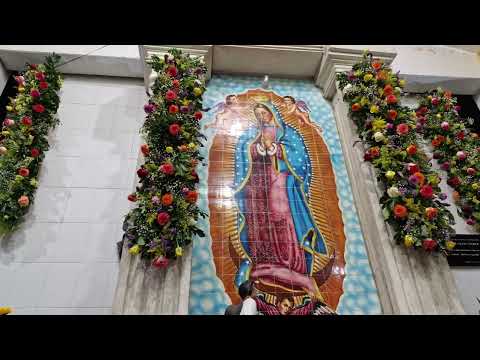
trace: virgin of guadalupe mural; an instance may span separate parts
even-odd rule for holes
[[[226,291],[234,303],[239,301],[236,289],[245,280],[258,280],[258,309],[265,314],[284,314],[299,315],[333,313],[343,292],[343,272],[337,269],[344,267],[344,242],[343,223],[337,197],[335,179],[328,150],[322,138],[319,126],[311,121],[307,104],[290,96],[282,96],[263,90],[250,90],[245,93],[227,96],[225,103],[216,106],[216,119],[212,125],[216,130],[209,156],[209,205],[211,216],[212,249],[218,277],[223,281]]]

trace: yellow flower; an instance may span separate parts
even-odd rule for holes
[[[455,246],[456,245],[455,242],[451,241],[447,241],[446,244],[446,246],[448,250],[452,250]]]
[[[6,315],[12,312],[12,309],[9,307],[0,307],[0,315]]]
[[[406,82],[404,79],[400,79],[402,80],[399,80],[399,86],[403,88],[405,86]]]
[[[367,82],[373,79],[373,75],[370,73],[368,73],[364,75],[363,79],[366,83]]]
[[[374,105],[373,104],[370,108],[370,113],[375,114],[376,112],[377,114],[379,110],[378,106]]]
[[[18,112],[22,111],[22,106],[18,105],[15,107],[16,112],[17,111]]]
[[[354,75],[357,77],[360,77],[362,75],[362,71],[360,70],[356,70],[358,71],[355,71]]]
[[[386,127],[386,121],[381,118],[376,118],[372,123],[372,128],[374,132],[380,131]]]
[[[385,175],[388,178],[386,179],[392,180],[395,176],[395,172],[390,170],[386,172]]]
[[[129,253],[133,255],[137,255],[140,251],[140,247],[139,245],[135,245],[133,246],[129,249]]]
[[[181,102],[183,106],[187,106],[189,105],[191,101],[187,99],[183,99]]]
[[[30,186],[37,187],[38,185],[38,181],[35,179],[31,179],[30,184],[32,185]]]
[[[22,93],[25,91],[25,88],[23,87],[19,87],[18,90],[21,94]]]
[[[362,97],[360,101],[360,105],[364,106],[365,105],[369,103],[369,102],[368,98],[364,97]]]
[[[183,249],[181,247],[177,247],[175,251],[177,256],[182,256],[183,254]]]
[[[441,119],[442,115],[442,114],[439,113],[435,116],[439,119]]]
[[[198,97],[202,95],[202,93],[203,93],[201,89],[197,87],[196,86],[193,90],[194,95]]]
[[[173,148],[171,146],[167,146],[165,150],[167,153],[173,153]]]
[[[10,112],[13,111],[13,107],[11,106],[6,106],[6,110]]]
[[[406,235],[404,238],[404,245],[408,248],[412,246],[413,246],[414,242],[414,239],[412,235]]]
[[[478,190],[480,188],[480,184],[476,183],[474,183],[471,185],[473,190]]]
[[[195,149],[196,147],[197,146],[193,143],[189,143],[188,146],[190,149]]]

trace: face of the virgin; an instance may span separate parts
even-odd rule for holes
[[[261,107],[260,107],[256,109],[255,110],[256,119],[263,123],[267,123],[271,122],[272,118],[272,114],[270,112],[265,109]]]
[[[234,94],[233,96],[229,97],[226,102],[229,106],[230,105],[238,104],[238,100],[236,96]]]
[[[279,305],[279,309],[280,313],[284,315],[288,313],[291,309],[292,308],[292,304],[290,300],[286,298],[284,299],[283,299]]]

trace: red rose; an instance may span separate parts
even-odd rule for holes
[[[373,158],[371,154],[369,154],[371,153],[367,151],[364,155],[364,161],[371,161]]]
[[[408,155],[412,155],[416,154],[417,150],[416,146],[413,144],[412,144],[408,146],[406,150]]]
[[[176,88],[180,86],[180,81],[176,79],[172,81],[172,83],[175,88],[176,86]]]
[[[461,181],[459,177],[455,176],[447,180],[447,183],[451,186],[455,188],[456,187],[460,185]]]
[[[403,123],[402,123],[398,125],[397,124],[396,131],[398,135],[404,135],[408,133],[409,131],[409,126],[407,124]]]
[[[30,95],[34,98],[36,98],[40,97],[41,94],[40,93],[37,89],[33,89],[30,91]]]
[[[169,76],[174,77],[176,77],[178,75],[178,71],[176,67],[175,66],[171,66],[168,68],[168,72]]]
[[[445,111],[449,111],[451,107],[451,104],[448,103],[444,105],[444,107]]]
[[[167,206],[171,205],[173,203],[173,199],[174,199],[172,194],[168,193],[164,195],[163,195],[161,199],[162,205]]]
[[[47,82],[43,81],[39,83],[39,88],[43,90],[47,89],[49,86]]]
[[[419,192],[421,196],[425,199],[429,199],[432,198],[433,194],[433,190],[432,186],[428,185],[425,185],[421,187]]]
[[[174,114],[178,112],[179,110],[178,106],[177,105],[173,105],[173,104],[169,106],[169,113]]]
[[[469,167],[468,169],[467,167],[467,174],[470,175],[475,175],[476,171],[474,168]]]
[[[397,97],[396,99],[395,95],[388,95],[386,99],[388,104],[393,104],[397,102]]]
[[[24,116],[21,121],[23,125],[27,126],[31,126],[32,125],[32,121],[31,117],[28,116]]]
[[[180,130],[180,125],[179,125],[175,123],[169,126],[169,131],[172,136],[177,136],[179,134]]]
[[[428,108],[424,106],[422,107],[418,110],[421,114],[426,114],[428,112]]]
[[[37,80],[42,81],[42,82],[45,81],[45,74],[42,72],[37,72],[35,76]]]
[[[410,174],[414,174],[418,172],[419,172],[419,170],[418,165],[417,165],[414,163],[409,163],[407,166],[407,168]]]
[[[198,193],[195,191],[188,191],[188,193],[186,195],[186,201],[191,203],[195,203],[197,201],[198,197]]]
[[[170,221],[170,215],[166,212],[160,212],[157,217],[157,220],[158,224],[163,225],[164,225]]]
[[[128,200],[132,202],[136,202],[137,201],[137,197],[136,194],[132,194],[128,195]]]
[[[439,99],[435,97],[431,99],[431,101],[432,105],[437,106],[439,103]]]
[[[199,179],[198,175],[194,169],[193,171],[192,169],[191,174],[194,178],[197,183],[199,180]]]
[[[29,175],[29,170],[30,169],[23,167],[19,169],[18,173],[23,177],[28,177]]]
[[[38,157],[40,155],[40,151],[36,148],[32,148],[31,151],[31,156],[34,158]]]
[[[460,140],[464,140],[465,134],[463,131],[461,131],[456,134],[456,138]]]
[[[428,239],[423,240],[422,245],[425,251],[431,251],[435,249],[437,245],[435,241],[432,239],[428,238]]]
[[[33,111],[37,112],[38,113],[43,113],[45,111],[45,107],[41,104],[36,104],[32,106]]]
[[[203,112],[198,111],[197,110],[194,114],[195,119],[197,120],[201,120],[203,116],[202,113]]]
[[[37,65],[35,64],[30,64],[30,69],[35,70],[37,69]]]
[[[150,152],[150,150],[148,144],[143,144],[140,149],[144,156],[148,156]]]
[[[393,120],[391,121],[395,120],[398,114],[396,110],[391,109],[391,110],[388,111],[388,115],[389,119]]]
[[[174,174],[175,170],[174,166],[170,163],[165,163],[160,166],[160,171],[165,174],[167,175],[171,175]]]
[[[383,90],[384,90],[384,94],[388,96],[388,95],[392,95],[393,93],[393,87],[389,84],[385,86]]]
[[[354,103],[351,107],[352,111],[355,112],[361,109],[361,108],[360,104],[356,103]]]
[[[142,167],[143,168],[138,169],[137,171],[137,175],[141,178],[143,178],[149,175],[149,174],[148,170]]]
[[[395,217],[400,219],[404,218],[408,216],[408,211],[406,207],[400,204],[396,204],[394,207],[393,211]]]
[[[162,256],[159,256],[153,260],[152,265],[157,268],[164,268],[168,266],[169,261],[166,257]]]
[[[176,99],[177,98],[177,94],[173,91],[172,90],[168,90],[166,93],[166,98],[168,101],[172,101]]]

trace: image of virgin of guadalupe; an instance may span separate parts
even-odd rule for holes
[[[321,270],[315,273],[314,268],[315,257],[325,257],[329,255],[324,237],[316,224],[308,203],[309,184],[312,178],[311,162],[302,137],[294,128],[285,124],[277,108],[258,103],[253,108],[256,125],[248,128],[240,135],[235,152],[236,166],[234,185],[235,200],[238,206],[238,226],[241,244],[248,256],[241,261],[235,277],[236,286],[247,280],[259,280],[259,290],[265,289],[270,293],[307,294],[313,303],[322,299],[319,287],[328,277],[331,271],[333,259]]]

